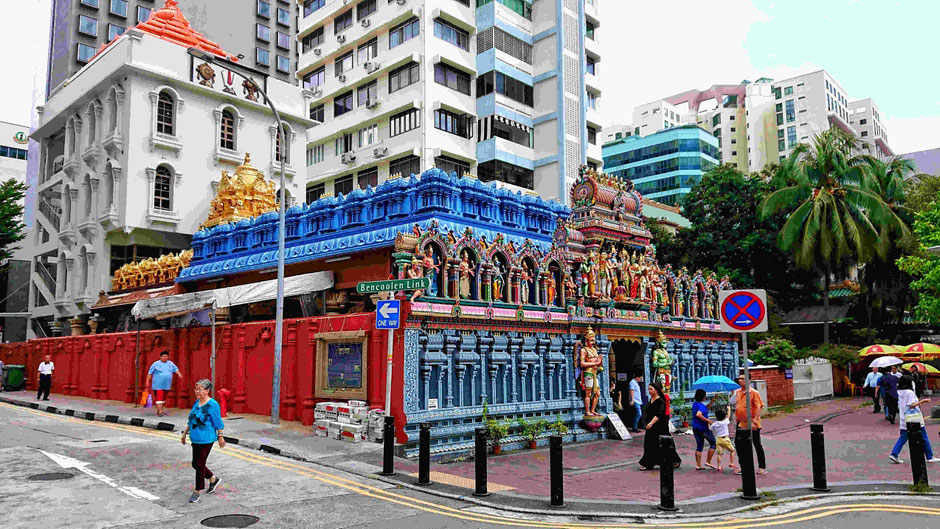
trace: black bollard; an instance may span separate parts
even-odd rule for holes
[[[487,439],[485,427],[480,427],[475,429],[475,453],[474,457],[475,463],[475,489],[474,496],[482,497],[490,495],[487,489]]]
[[[421,423],[419,437],[419,468],[417,485],[426,486],[431,485],[430,476],[430,423]]]
[[[566,507],[564,502],[563,465],[562,435],[550,435],[550,488],[551,500],[548,506],[557,508]]]
[[[907,423],[908,437],[910,446],[911,466],[914,485],[918,485],[929,486],[924,447],[924,442],[921,431],[923,427],[920,423],[912,422]]]
[[[661,499],[657,509],[664,511],[679,511],[675,506],[674,479],[674,462],[672,456],[675,452],[675,448],[674,439],[669,435],[660,435],[659,441],[661,457],[660,466],[660,493]]]
[[[379,475],[386,476],[390,476],[395,474],[394,469],[394,441],[395,421],[393,416],[386,416],[384,420],[383,431],[383,441],[384,445],[383,462],[383,470]]]
[[[823,426],[822,424],[811,424],[811,450],[812,454],[813,486],[811,490],[822,492],[828,492],[831,490],[827,484],[827,475]]]
[[[738,455],[742,479],[742,499],[754,500],[761,499],[757,493],[755,469],[753,458],[753,448],[751,440],[751,431],[744,428],[737,428],[735,435],[735,449]]]

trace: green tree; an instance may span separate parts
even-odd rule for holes
[[[690,228],[680,230],[677,237],[666,244],[667,253],[675,259],[662,261],[694,270],[699,268],[714,271],[720,276],[727,275],[736,288],[767,288],[776,308],[788,310],[805,301],[808,293],[795,285],[807,285],[811,276],[795,267],[790,257],[779,249],[776,242],[776,235],[782,222],[782,215],[761,220],[758,214],[759,206],[773,187],[758,175],[746,176],[728,163],[707,172],[682,201],[683,213],[691,224]]]
[[[916,174],[905,180],[906,207],[913,213],[924,211],[931,208],[934,203],[940,198],[940,175]]]
[[[833,272],[845,270],[849,263],[866,263],[875,255],[885,255],[886,247],[880,236],[889,227],[896,226],[903,231],[903,224],[885,204],[878,195],[865,186],[866,178],[864,171],[850,156],[856,145],[854,137],[834,128],[825,131],[814,139],[812,147],[802,144],[797,146],[789,157],[781,163],[775,181],[793,183],[771,193],[764,201],[761,207],[762,219],[781,212],[787,214],[778,236],[778,242],[781,249],[793,254],[796,264],[805,269],[813,269],[823,274],[824,342],[829,343],[829,290]]]
[[[914,231],[919,239],[920,252],[916,255],[902,257],[898,261],[898,266],[916,279],[911,284],[911,288],[918,293],[918,302],[915,308],[915,315],[929,322],[934,323],[940,322],[940,257],[928,254],[927,248],[940,246],[940,200],[935,200],[927,210],[915,214]]]
[[[16,244],[24,238],[23,207],[19,202],[25,197],[26,185],[14,179],[9,180],[0,182],[0,264],[4,262],[11,257],[13,252],[19,248]]]

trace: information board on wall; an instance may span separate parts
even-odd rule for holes
[[[328,347],[327,359],[328,363],[327,370],[329,387],[337,389],[344,388],[362,388],[362,343],[331,343]]]
[[[630,440],[632,438],[624,424],[622,422],[620,418],[616,413],[607,414],[607,420],[610,424],[609,433],[610,437],[619,440]]]

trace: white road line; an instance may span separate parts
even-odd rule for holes
[[[85,462],[66,456],[38,450],[51,459],[63,468],[74,468],[132,497],[152,501],[160,500],[158,497],[135,487],[127,487],[119,485],[115,480],[103,474],[94,471],[88,468],[89,463]]]

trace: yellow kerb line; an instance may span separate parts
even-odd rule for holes
[[[458,509],[398,494],[287,461],[274,459],[252,452],[247,452],[231,444],[218,453],[306,476],[359,494],[427,512],[470,521],[524,527],[580,529],[586,527],[605,527],[621,529],[666,528],[698,528],[721,527],[725,529],[742,529],[766,527],[812,520],[834,515],[855,512],[891,512],[940,516],[940,508],[865,503],[821,506],[757,519],[727,520],[712,522],[690,522],[659,524],[652,523],[632,524],[586,524],[570,522],[555,523],[511,518],[479,513],[469,513],[464,509]],[[107,428],[178,441],[179,435],[161,431],[153,431],[146,428],[58,415],[23,407],[0,403],[4,407],[28,412],[36,415],[56,418],[78,423],[90,423]],[[558,513],[562,516],[578,514],[573,513]]]

